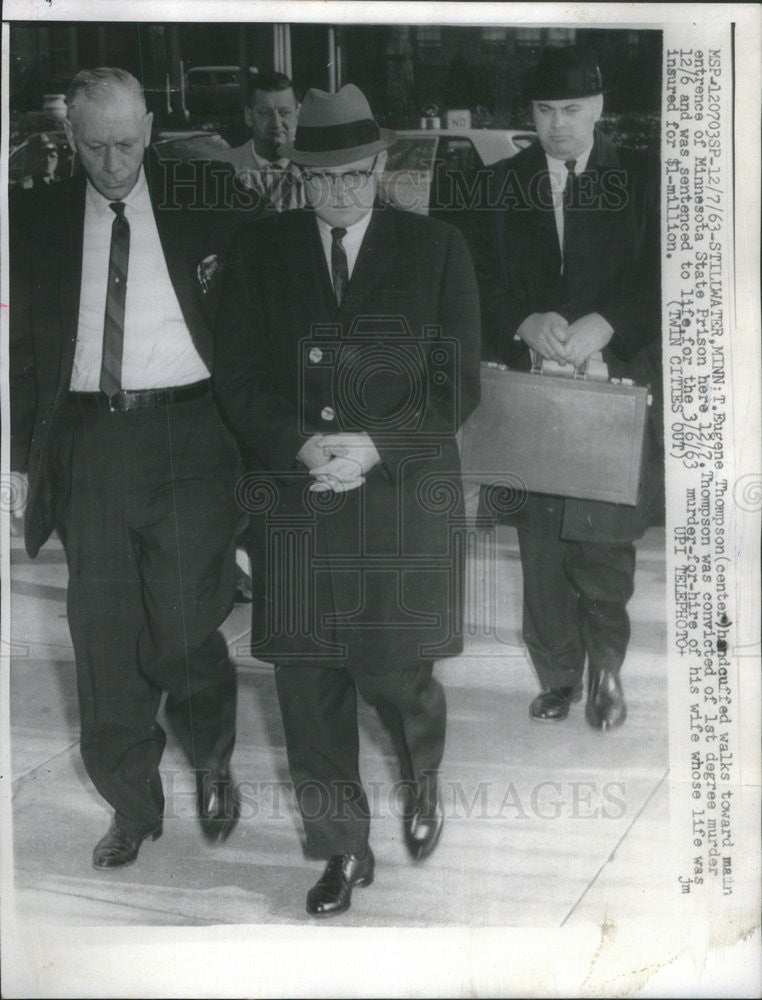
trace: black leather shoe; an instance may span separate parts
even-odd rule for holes
[[[328,861],[323,875],[307,895],[306,908],[309,914],[315,916],[330,916],[344,912],[350,908],[352,890],[355,885],[367,886],[372,883],[374,875],[374,856],[369,846],[362,860],[353,854],[334,855]]]
[[[93,866],[97,869],[107,869],[129,865],[136,860],[142,842],[149,837],[155,841],[162,833],[162,822],[152,829],[141,835],[135,836],[126,833],[118,827],[114,819],[108,831],[95,846],[93,853]]]
[[[211,842],[225,842],[236,826],[240,816],[240,799],[228,771],[219,772],[197,769],[196,774],[198,814],[202,831],[207,840]]]
[[[409,805],[404,815],[403,824],[406,846],[412,858],[417,861],[422,861],[431,855],[439,843],[444,823],[444,814],[436,782],[432,782],[426,794],[415,796],[411,795]]]
[[[591,677],[586,706],[586,719],[589,725],[595,729],[606,730],[618,727],[625,721],[627,714],[627,709],[620,681],[618,675],[609,671],[603,670]]]
[[[570,705],[580,700],[582,695],[581,687],[577,685],[572,687],[561,687],[542,692],[530,704],[529,711],[530,717],[533,721],[546,722],[562,721],[568,716]]]

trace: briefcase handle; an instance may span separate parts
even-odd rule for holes
[[[587,359],[580,368],[575,368],[568,364],[563,364],[543,358],[540,353],[530,349],[532,365],[531,372],[535,374],[573,378],[577,380],[594,380],[607,381],[609,377],[608,367],[599,352]]]

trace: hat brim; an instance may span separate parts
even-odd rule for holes
[[[359,146],[337,150],[313,151],[300,150],[291,143],[287,143],[277,149],[280,155],[301,166],[337,166],[362,160],[392,146],[396,141],[397,137],[395,131],[383,128],[379,128],[380,135],[379,139],[371,143]]]
[[[563,88],[542,88],[528,87],[519,95],[519,99],[525,101],[569,101],[604,95],[609,92],[604,88],[593,91]]]

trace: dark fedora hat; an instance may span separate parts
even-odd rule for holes
[[[596,58],[590,51],[570,46],[568,47],[547,47],[542,53],[524,93],[525,98],[529,100],[567,100],[595,96],[604,92],[601,74]]]
[[[301,106],[294,141],[279,148],[281,155],[300,165],[311,166],[335,166],[363,159],[391,146],[397,138],[393,131],[379,127],[373,118],[367,99],[355,85],[347,84],[334,94],[313,88],[308,91]]]

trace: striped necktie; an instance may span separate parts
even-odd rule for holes
[[[349,280],[348,261],[342,241],[347,232],[346,228],[336,227],[331,229],[332,240],[331,255],[331,263],[333,286],[337,304],[340,305]]]
[[[269,164],[265,170],[261,172],[265,196],[277,213],[302,206],[303,202],[299,177],[291,167],[276,161]]]
[[[115,214],[112,226],[109,261],[107,293],[104,323],[101,370],[99,384],[101,390],[110,398],[121,389],[121,377],[124,335],[124,324],[130,238],[130,226],[124,215],[125,207],[124,202],[118,201],[108,205]]]
[[[266,197],[275,210],[279,212],[283,210],[283,188],[285,176],[283,168],[278,162],[270,162],[262,173]]]

